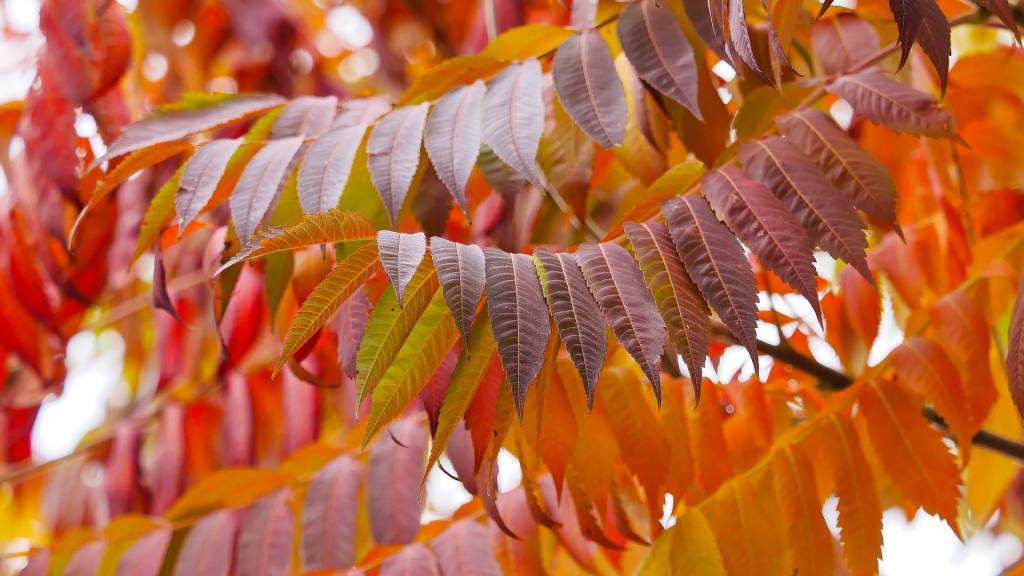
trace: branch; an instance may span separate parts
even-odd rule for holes
[[[855,381],[853,377],[825,365],[787,346],[772,344],[758,340],[757,347],[759,352],[785,363],[819,379],[819,387],[834,391],[843,390],[853,385]],[[1024,461],[1024,444],[982,429],[973,436],[971,443],[1019,460]],[[922,413],[929,421],[948,433],[948,428],[940,415],[930,408],[925,408]],[[714,334],[735,343],[735,339],[721,323],[715,323],[712,327]]]

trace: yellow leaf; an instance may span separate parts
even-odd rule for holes
[[[330,319],[347,298],[359,288],[371,276],[380,269],[380,264],[375,243],[367,243],[333,269],[305,300],[294,318],[286,336],[282,353],[275,368],[275,372]]]
[[[175,212],[175,199],[185,164],[183,164],[168,181],[163,184],[151,201],[143,218],[132,259],[135,260],[157,242],[162,231],[172,220]]]
[[[832,539],[821,512],[822,504],[818,498],[813,469],[807,457],[799,445],[792,444],[781,447],[776,453],[772,461],[772,470],[775,494],[788,532],[790,563],[793,570],[802,575],[828,575],[833,573],[835,567],[833,553]]]
[[[676,575],[691,574],[705,576],[725,576],[726,572],[722,558],[707,520],[699,509],[691,508],[679,519],[675,525],[664,532],[657,538],[636,572],[637,576],[659,576],[669,574]]]
[[[441,290],[437,289],[426,309],[417,321],[412,330],[373,392],[371,410],[363,443],[364,448],[372,437],[414,399],[436,370],[453,345],[458,335],[456,326]]]
[[[730,574],[770,575],[782,573],[779,543],[762,506],[743,476],[725,484],[709,499],[699,506],[707,516],[720,548],[728,551],[723,556],[724,563]]]
[[[522,60],[532,57],[538,57],[554,50],[569,37],[573,35],[573,31],[548,24],[530,24],[510,29],[499,35],[487,45],[480,55],[508,62]]]
[[[213,473],[201,479],[176,501],[164,515],[166,519],[172,522],[178,522],[197,518],[211,511],[226,508],[234,508],[244,506],[288,484],[293,479],[290,475],[273,470],[242,468],[226,468]]]
[[[696,417],[691,420],[690,434],[691,446],[697,472],[697,479],[705,494],[711,494],[728,479],[732,477],[734,473],[729,449],[726,443],[722,423],[722,407],[720,403],[717,386],[709,385],[703,387],[703,398],[696,410]]]

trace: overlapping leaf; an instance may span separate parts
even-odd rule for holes
[[[430,250],[444,296],[462,336],[464,345],[468,346],[470,331],[477,308],[484,291],[485,279],[485,259],[482,249],[475,245],[466,245],[438,237],[432,237],[430,241]]]
[[[593,405],[594,390],[607,353],[606,330],[600,311],[573,254],[552,252],[540,247],[534,254],[534,259],[548,305],[562,341],[583,381],[589,406]]]
[[[602,147],[607,149],[622,144],[625,133],[627,112],[625,94],[607,43],[598,31],[593,29],[582,31],[566,40],[555,53],[552,65],[552,71],[555,89],[564,108],[581,128]]]
[[[538,187],[542,187],[542,180],[536,158],[544,122],[544,107],[541,82],[541,67],[537,59],[531,59],[508,67],[491,82],[485,97],[483,115],[482,140],[501,160]]]
[[[866,116],[874,122],[896,130],[924,136],[940,137],[951,136],[954,132],[952,116],[940,108],[932,96],[901,83],[876,68],[859,73],[841,76],[827,86],[828,90],[848,101],[855,111]]]
[[[265,228],[247,246],[218,269],[217,274],[242,261],[278,252],[321,244],[367,240],[374,238],[376,232],[370,222],[363,216],[355,212],[338,209],[333,209],[326,212],[305,216],[301,222],[290,226]]]
[[[832,182],[851,199],[855,207],[897,229],[895,210],[896,193],[894,183],[886,168],[857,145],[855,141],[830,118],[818,109],[805,108],[777,118],[776,122],[781,133],[805,154],[814,160]]]
[[[175,201],[175,206],[179,222],[179,231],[184,230],[203,209],[212,197],[231,158],[241,144],[242,139],[218,139],[201,146],[186,164],[181,177]]]
[[[337,207],[350,175],[355,157],[362,142],[367,126],[363,122],[352,125],[342,125],[333,127],[311,144],[306,152],[304,161],[299,170],[298,183],[298,195],[304,213],[309,214],[325,211]]]
[[[367,473],[366,495],[374,541],[379,544],[406,544],[412,542],[419,530],[421,513],[425,502],[415,479],[421,476],[424,464],[427,436],[425,428],[414,418],[408,418],[395,422],[391,427],[391,435],[382,435],[371,445]]]
[[[795,217],[787,210],[785,205],[762,184],[751,179],[745,172],[734,166],[727,166],[717,170],[709,171],[703,178],[701,185],[711,205],[719,216],[766,265],[797,290],[811,305],[821,323],[821,311],[816,289],[816,275],[813,265],[813,256],[810,243]]]
[[[450,92],[435,105],[427,121],[425,135],[425,147],[439,178],[456,200],[464,212],[468,210],[465,188],[479,152],[481,142],[482,102],[487,88],[482,81],[478,80],[472,84]]]
[[[853,13],[842,13],[831,18],[817,22],[811,30],[811,40],[814,53],[825,74],[834,74],[846,71],[863,61],[866,55],[874,54],[881,47],[877,31],[867,21]]]
[[[693,115],[702,120],[697,93],[698,82],[695,55],[671,9],[660,5],[654,0],[641,0],[630,5],[620,14],[617,32],[623,50],[635,69],[639,77],[659,91],[688,109]]]
[[[541,286],[532,259],[525,254],[510,254],[495,248],[486,248],[485,252],[487,305],[493,331],[507,379],[512,391],[518,413],[522,417],[527,392],[539,373],[543,363],[545,348],[551,330]]]
[[[640,365],[650,382],[659,401],[661,396],[660,383],[660,357],[664,349],[665,337],[665,324],[649,291],[637,263],[621,245],[607,243],[585,243],[580,246],[577,253],[577,260],[589,287],[605,319],[619,340],[630,354]]]
[[[303,137],[296,136],[270,142],[257,152],[243,170],[230,199],[231,216],[239,239],[244,243],[248,243],[265,216],[287,175],[292,159],[303,143]]]
[[[753,273],[744,255],[742,247],[733,235],[716,217],[704,199],[694,195],[687,195],[680,198],[667,200],[661,208],[678,253],[682,258],[686,269],[703,296],[737,339],[747,350],[753,363],[757,366],[757,353],[755,331],[757,319],[757,290]]]
[[[239,94],[205,99],[198,105],[155,114],[126,128],[121,135],[93,165],[98,165],[107,160],[112,159],[149,146],[182,139],[192,134],[209,130],[267,111],[284,103],[279,96],[267,94]]]
[[[421,143],[429,109],[429,103],[423,103],[415,106],[408,106],[396,109],[379,121],[371,133],[367,145],[368,164],[373,182],[389,214],[392,225],[398,224],[398,216],[410,187],[419,164]]]
[[[753,49],[746,19],[743,0],[724,0],[727,4],[728,18],[728,26],[730,43],[726,48],[727,53],[731,50],[734,55],[733,59],[734,63],[737,57],[767,83],[772,85],[772,80],[761,69]]]
[[[264,498],[251,507],[247,521],[240,528],[234,566],[238,573],[249,574],[256,576],[269,576],[286,573],[291,563],[291,557],[293,530],[293,522],[290,504],[291,492],[285,489]]]
[[[774,490],[778,498],[781,512],[788,533],[792,566],[798,573],[814,576],[827,576],[834,573],[835,566],[832,538],[821,512],[821,506],[815,481],[814,468],[801,447],[794,444],[778,449],[772,460],[772,474]]]
[[[335,116],[338,102],[336,96],[301,96],[290,101],[276,119],[271,129],[271,138],[278,138],[301,135],[309,137],[321,136],[330,126]]]
[[[951,49],[951,32],[949,23],[939,6],[935,0],[890,0],[889,5],[898,29],[898,38],[901,48],[900,69],[906,63],[915,40],[932,62],[940,78],[941,90],[944,94],[948,80],[949,60]]]
[[[1006,364],[1007,375],[1009,391],[1019,413],[1024,417],[1024,281],[1020,281],[1012,313],[1008,338]]]
[[[720,58],[724,61],[731,63],[731,50],[727,51],[725,46],[727,39],[724,26],[724,16],[727,10],[726,5],[727,0],[684,0],[684,8],[688,18],[705,44],[709,48]]]
[[[866,259],[867,240],[864,234],[864,224],[857,214],[851,201],[841,193],[828,181],[814,162],[802,154],[796,146],[780,137],[771,136],[765,139],[749,141],[741,146],[739,156],[747,173],[773,191],[799,221],[810,237],[833,256],[844,260],[853,266],[869,281],[873,281]]]
[[[377,233],[377,246],[381,264],[392,284],[397,294],[399,307],[403,306],[405,288],[411,280],[423,259],[426,251],[426,238],[422,232],[410,234],[382,230]]]
[[[277,364],[276,371],[304,344],[325,325],[346,299],[359,289],[366,280],[381,268],[376,245],[371,243],[363,246],[335,267],[313,291],[306,299],[295,316],[285,338],[282,354]]]
[[[313,571],[348,568],[355,562],[356,530],[360,488],[362,481],[363,467],[359,462],[348,456],[341,456],[320,470],[311,480],[305,494],[302,509],[302,564],[305,571]]]
[[[686,271],[677,251],[668,228],[663,224],[651,221],[642,223],[627,222],[624,229],[666,325],[672,352],[682,355],[688,368],[695,392],[695,398],[699,400],[703,369],[708,348],[710,326],[708,309],[698,289]]]

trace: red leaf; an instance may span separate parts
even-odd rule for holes
[[[755,330],[757,319],[757,291],[755,279],[740,244],[724,224],[718,221],[705,199],[695,195],[688,195],[668,200],[662,206],[662,210],[678,253],[682,258],[687,271],[702,294],[730,331],[747,350],[753,363],[757,367],[757,354]]]
[[[555,89],[563,106],[579,127],[605,149],[620,145],[624,138],[627,112],[625,94],[609,48],[599,31],[591,29],[580,32],[567,39],[556,51],[552,64],[552,71]]]
[[[732,50],[735,55],[731,60],[736,61],[736,56],[767,83],[773,85],[773,80],[761,70],[754,53],[747,25],[743,0],[725,0],[728,4],[728,25],[731,44],[726,46],[726,51]]]
[[[543,363],[545,349],[550,332],[550,325],[542,291],[532,259],[525,254],[510,254],[495,248],[486,248],[485,252],[487,305],[503,368],[512,390],[518,414],[522,416],[527,391],[538,375]]]
[[[164,557],[172,536],[172,530],[168,527],[155,529],[141,537],[123,554],[117,567],[117,574],[130,574],[134,576],[157,576],[160,572]]]
[[[895,80],[890,76],[877,69],[871,69],[857,74],[841,76],[827,86],[828,90],[848,101],[855,111],[866,116],[875,123],[884,125],[894,130],[932,137],[948,137],[954,134],[953,120],[949,113],[939,108],[937,103],[931,95],[924,93]]]
[[[421,495],[417,479],[422,478],[427,440],[426,429],[413,417],[394,421],[390,426],[390,434],[380,434],[370,448],[367,481],[367,498],[371,528],[376,544],[407,544],[413,541],[420,527],[420,517],[425,503]]]
[[[811,305],[821,323],[821,312],[816,287],[816,274],[813,264],[813,256],[810,243],[796,219],[776,197],[762,184],[751,179],[740,169],[732,165],[705,173],[701,186],[718,216],[735,232],[758,258],[785,281],[798,290]]]
[[[304,496],[302,518],[302,561],[304,571],[317,571],[352,567],[355,560],[356,530],[359,505],[359,493],[362,482],[363,468],[361,464],[345,454],[324,467],[312,479]]]

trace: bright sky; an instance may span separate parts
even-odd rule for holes
[[[44,401],[33,434],[33,457],[40,462],[69,453],[86,432],[102,421],[108,404],[123,393],[120,377],[124,342],[115,331],[81,333],[70,340],[67,351],[68,376],[62,396]],[[884,550],[880,568],[883,575],[926,574],[934,576],[978,576],[995,575],[1020,558],[1024,549],[1016,537],[1005,533],[997,537],[987,530],[978,531],[963,544],[939,518],[920,512],[910,524],[899,509],[885,512],[883,523]],[[33,55],[42,42],[38,29],[39,0],[6,0],[2,5],[0,28],[6,23],[23,37],[13,39],[0,35],[0,102],[23,98],[34,78]],[[470,498],[460,484],[435,469],[428,480],[428,507],[423,520],[449,515]],[[343,6],[330,11],[330,27],[346,44],[364,45],[372,35],[372,30],[357,10]],[[903,336],[895,322],[888,299],[879,336],[871,352],[869,362],[876,363],[902,341]],[[717,381],[728,380],[738,372],[745,378],[753,375],[753,367],[742,348],[735,347],[725,352],[717,372]],[[521,481],[518,463],[512,455],[503,451],[499,459],[499,485],[502,491],[512,490]],[[785,307],[814,323],[810,306],[797,296],[774,300],[772,305]],[[827,345],[817,343],[811,347],[819,361],[838,367],[838,359]],[[823,508],[832,532],[837,533],[835,499],[830,499]],[[828,256],[819,258],[818,270],[826,279],[834,268]],[[771,341],[778,339],[773,327],[759,326],[758,337]],[[6,191],[6,180],[0,176],[0,196]],[[130,9],[136,3],[124,0],[120,3]],[[706,372],[715,379],[715,369],[709,365]],[[762,370],[767,369],[766,359],[762,358]],[[762,298],[762,307],[768,303]]]

